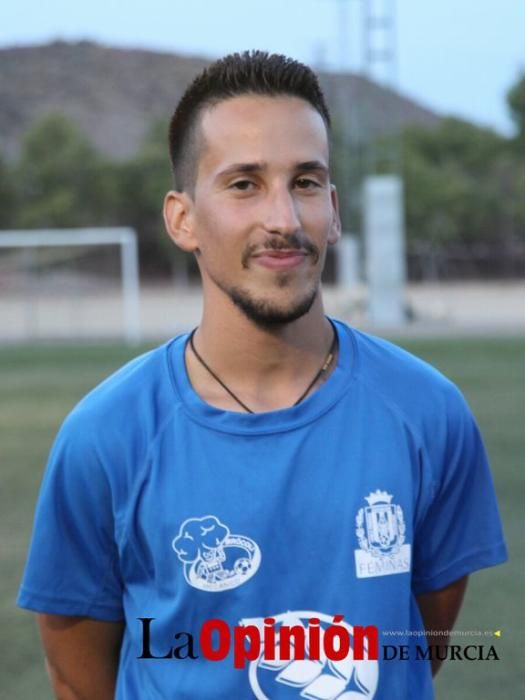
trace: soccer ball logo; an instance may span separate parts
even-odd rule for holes
[[[378,661],[367,659],[367,648],[365,643],[365,658],[361,660],[354,660],[351,653],[341,661],[332,661],[322,654],[320,660],[309,660],[308,650],[303,660],[289,660],[280,660],[278,644],[276,648],[275,660],[265,660],[263,648],[258,659],[249,664],[249,678],[250,686],[257,700],[298,700],[302,698],[309,700],[371,700],[374,696],[378,685],[379,671]],[[321,650],[323,631],[333,623],[333,616],[313,611],[296,611],[272,616],[275,620],[275,630],[281,625],[301,625],[307,630],[309,618],[318,618],[321,622]],[[241,624],[253,624],[263,628],[263,618],[242,620]],[[344,625],[353,641],[353,627],[342,621]]]

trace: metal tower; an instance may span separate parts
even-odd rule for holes
[[[405,286],[406,280],[404,208],[403,182],[400,173],[401,169],[400,126],[390,109],[395,99],[394,89],[397,79],[396,0],[362,0],[363,34],[363,76],[368,79],[363,86],[363,108],[368,110],[363,119],[365,125],[364,156],[366,176],[363,183],[363,228],[364,236],[366,277],[368,284],[368,318],[374,326],[390,327],[402,325],[406,320]]]
[[[395,18],[396,14],[396,0],[363,0],[363,55],[364,73],[374,80],[391,86],[395,83],[397,76],[397,46]]]
[[[398,138],[387,139],[387,143],[377,143],[377,137],[382,134],[395,132],[398,125],[392,124],[392,116],[388,114],[388,95],[380,92],[374,87],[373,82],[388,90],[394,90],[397,82],[397,41],[396,18],[396,0],[362,0],[362,48],[363,76],[371,81],[367,86],[368,100],[365,93],[362,104],[364,112],[362,123],[367,125],[365,158],[368,174],[379,172],[399,173],[400,167],[400,150]],[[373,114],[371,103],[375,103]],[[376,93],[374,100],[372,93]]]

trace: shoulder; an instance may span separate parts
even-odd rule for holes
[[[464,403],[461,392],[453,382],[434,366],[397,345],[381,338],[353,329],[352,331],[355,340],[359,378],[369,389],[408,412],[421,410],[428,406],[436,408],[452,408]]]
[[[71,422],[82,420],[96,421],[103,425],[109,424],[113,427],[125,427],[139,418],[143,417],[155,402],[160,410],[165,409],[169,390],[168,353],[168,343],[133,359],[104,380],[79,401],[68,417]]]
[[[70,462],[77,464],[98,464],[105,471],[115,472],[118,464],[121,471],[127,464],[135,466],[143,461],[151,444],[178,407],[177,396],[173,389],[169,364],[169,354],[171,345],[176,339],[130,361],[89,392],[75,407],[65,419],[60,429],[52,452],[71,456]]]
[[[453,440],[462,427],[473,421],[470,409],[460,389],[445,375],[427,362],[391,342],[357,330],[348,328],[352,336],[355,355],[355,378],[364,398],[370,405],[379,406],[392,413],[416,436],[421,444],[446,446],[448,440]]]
[[[475,418],[463,394],[454,383],[434,367],[392,343],[354,330],[359,366],[357,372],[362,392],[366,395],[368,410],[372,410],[371,405],[380,406],[396,419],[397,424],[411,439],[417,451],[420,466],[430,477],[432,486],[431,493],[435,495],[442,489],[451,488],[461,479],[479,478],[480,482],[489,483],[487,459],[482,437]]]

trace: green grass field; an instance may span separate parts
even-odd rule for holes
[[[456,637],[454,643],[495,645],[500,661],[450,661],[442,671],[436,683],[438,700],[474,700],[525,697],[522,653],[525,648],[525,619],[521,597],[525,590],[525,557],[523,503],[525,480],[523,473],[523,455],[525,451],[525,339],[399,341],[401,345],[431,362],[459,384],[469,400],[484,433],[491,460],[511,555],[510,564],[476,574],[472,579],[465,604],[456,628],[460,630],[502,630],[501,638]],[[30,614],[16,609],[14,601],[23,566],[30,530],[34,505],[43,467],[52,440],[60,421],[86,391],[136,353],[125,347],[0,348],[0,460],[2,479],[0,508],[2,528],[0,599],[2,625],[0,629],[0,697],[9,700],[46,700],[50,698],[35,626]]]

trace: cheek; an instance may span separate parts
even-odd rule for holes
[[[230,210],[218,207],[215,209],[211,208],[199,214],[196,220],[196,226],[198,245],[202,257],[215,266],[232,266],[231,256],[235,255],[239,259],[243,248],[246,244],[246,239],[242,235],[242,228],[239,216]]]
[[[225,201],[221,199],[210,197],[207,206],[199,209],[196,215],[196,230],[204,245],[207,240],[230,242],[237,240],[237,242],[245,240],[257,218],[256,206],[247,200],[235,200]]]
[[[327,229],[332,221],[333,213],[333,206],[329,194],[323,197],[306,197],[297,201],[297,209],[304,226],[319,231],[323,231]]]

